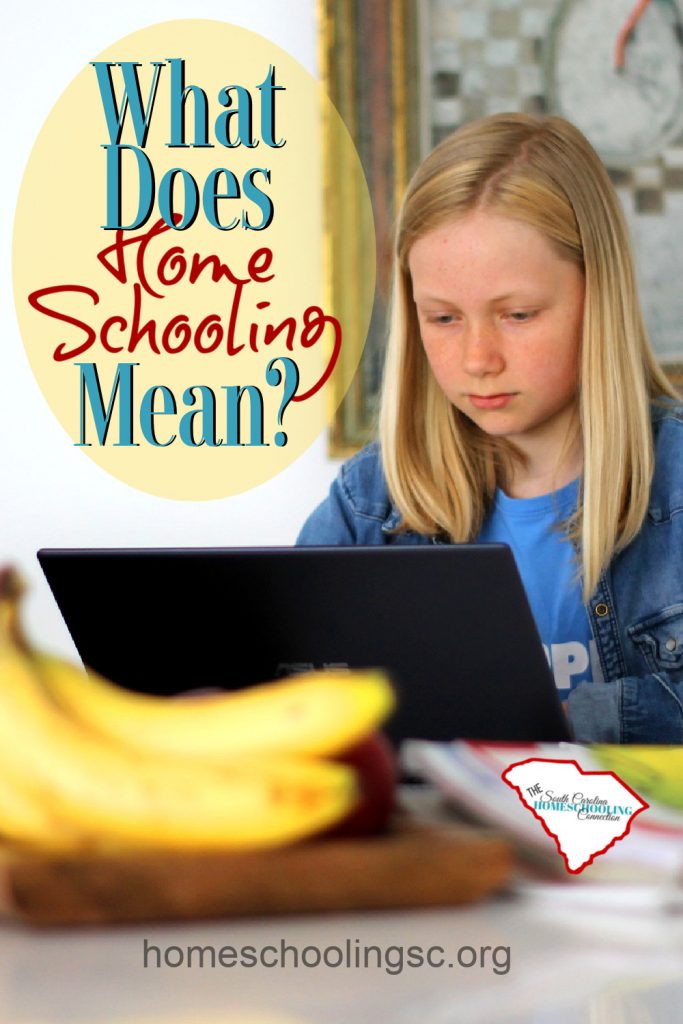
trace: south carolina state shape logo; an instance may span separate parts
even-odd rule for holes
[[[502,774],[502,780],[515,791],[522,803],[539,821],[548,835],[552,837],[568,871],[577,874],[627,835],[635,818],[650,806],[611,771],[584,771],[576,761],[532,758],[510,765]]]

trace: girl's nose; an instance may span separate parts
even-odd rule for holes
[[[492,325],[488,324],[469,325],[464,334],[464,347],[462,357],[462,364],[465,372],[475,377],[481,377],[498,373],[504,368],[504,361],[495,329]]]

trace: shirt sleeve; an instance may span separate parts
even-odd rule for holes
[[[303,525],[295,542],[297,546],[335,546],[352,545],[356,543],[356,532],[350,507],[349,508],[338,478],[333,481],[328,495],[310,515]]]
[[[581,743],[620,743],[619,702],[621,679],[611,683],[587,682],[580,684],[572,691],[567,699],[567,707],[574,740]]]
[[[576,741],[588,743],[683,744],[683,681],[666,671],[640,677],[628,676],[609,683],[583,683],[568,697],[568,708],[570,720]]]

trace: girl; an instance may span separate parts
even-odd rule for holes
[[[443,141],[421,164],[409,185],[398,222],[391,318],[379,426],[379,442],[363,449],[343,466],[326,499],[311,515],[298,537],[301,544],[411,544],[441,542],[503,541],[512,547],[546,651],[579,742],[683,743],[683,419],[683,409],[650,349],[639,305],[627,226],[609,176],[590,144],[574,126],[559,118],[503,113],[468,124]]]

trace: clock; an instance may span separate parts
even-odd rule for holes
[[[550,27],[546,65],[546,93],[550,109],[575,124],[586,135],[608,167],[626,167],[657,155],[683,131],[683,75],[681,15],[676,0],[654,0],[637,4],[632,0],[560,0],[557,13]],[[626,25],[635,21],[623,48],[623,66],[619,68],[618,41]]]

